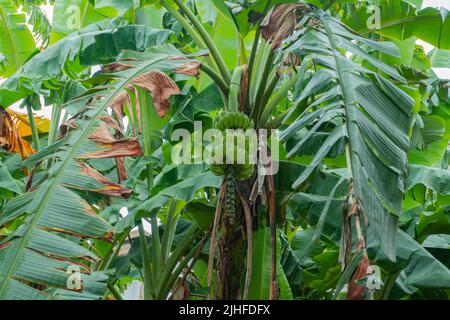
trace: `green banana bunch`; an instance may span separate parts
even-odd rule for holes
[[[218,176],[224,176],[230,171],[238,181],[242,181],[246,180],[252,176],[254,169],[254,165],[250,163],[250,156],[248,150],[248,145],[250,144],[246,143],[246,150],[244,150],[239,146],[234,143],[233,150],[227,150],[224,141],[224,149],[222,163],[214,163],[210,166],[212,173]],[[227,164],[227,154],[231,154],[229,153],[234,152],[234,164]],[[245,163],[241,164],[237,163],[238,154],[245,154]]]
[[[227,111],[221,110],[216,116],[214,120],[215,127],[223,132],[227,129],[241,129],[245,131],[249,129],[254,129],[254,121],[249,118],[248,116],[243,113],[239,112]]]
[[[214,127],[223,132],[229,129],[235,130],[242,129],[244,132],[255,127],[254,121],[245,114],[239,111],[239,96],[241,88],[241,83],[244,70],[242,66],[238,66],[233,72],[230,86],[230,90],[228,98],[229,104],[226,110],[221,110],[216,116],[214,120]],[[211,165],[211,171],[218,176],[222,176],[233,177],[239,181],[244,181],[252,176],[254,169],[254,165],[249,162],[249,143],[247,139],[245,150],[238,146],[235,139],[232,145],[234,150],[226,150],[226,141],[224,141],[223,150],[224,148],[222,163],[216,163]],[[238,154],[245,154],[246,160],[244,164],[238,164],[236,160]],[[234,153],[234,164],[227,164],[227,154]]]

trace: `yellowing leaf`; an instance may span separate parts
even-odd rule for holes
[[[9,109],[7,111],[13,120],[18,126],[18,130],[21,137],[27,137],[32,135],[31,127],[30,126],[30,122],[27,114],[20,113]],[[50,126],[50,120],[44,117],[40,116],[34,116],[35,121],[37,129],[39,133],[45,133],[49,132]]]

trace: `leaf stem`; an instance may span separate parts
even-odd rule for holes
[[[54,104],[52,108],[51,118],[50,129],[48,136],[48,145],[49,145],[53,144],[56,140],[58,131],[59,124],[61,116],[61,109],[62,105],[58,103],[59,104]]]
[[[32,134],[32,138],[35,151],[36,150],[40,150],[40,146],[39,135],[36,124],[34,116],[31,105],[28,100],[27,102],[26,100],[26,107],[28,115],[29,122]]]
[[[97,270],[101,271],[102,270],[107,270],[110,266],[112,262],[118,254],[123,244],[131,229],[132,228],[127,228],[124,232],[116,237],[115,237],[114,241],[110,246],[104,256],[102,260],[98,266]],[[110,256],[111,252],[113,254]],[[114,247],[116,247],[115,251]]]
[[[223,58],[210,35],[209,34],[198,19],[190,9],[186,5],[182,0],[173,0],[185,14],[194,26],[202,38],[204,42],[210,51],[212,56],[215,61],[224,80],[228,83],[230,82],[231,76],[230,72]]]
[[[398,277],[400,273],[401,272],[395,272],[397,273],[389,274],[387,277],[385,281],[385,283],[381,292],[380,297],[381,300],[388,300],[393,287],[394,287],[396,280]]]
[[[261,126],[265,126],[265,125],[269,119],[271,114],[280,101],[285,98],[287,93],[294,83],[297,81],[300,74],[296,73],[292,78],[284,82],[281,86],[272,97],[266,105],[260,118],[260,124]]]
[[[249,102],[250,90],[250,86],[252,78],[254,66],[258,48],[259,46],[259,42],[261,33],[260,31],[261,25],[261,21],[259,21],[256,28],[254,41],[253,42],[251,52],[249,59],[248,68],[248,82],[246,99],[246,103],[245,107],[248,107]],[[263,14],[265,15],[267,11],[271,4],[271,0],[269,0],[266,5],[264,9]]]
[[[240,111],[239,110],[239,95],[241,87],[241,83],[243,71],[243,66],[239,66],[234,69],[231,80],[230,85],[230,87],[228,99],[228,105],[229,111],[236,112]]]
[[[170,257],[170,253],[173,241],[174,234],[177,226],[179,217],[177,214],[177,200],[172,198],[169,202],[168,211],[163,237],[161,243],[161,251],[162,261],[164,265],[166,264],[169,257]]]
[[[208,66],[204,64],[201,64],[200,69],[201,70],[211,78],[219,88],[225,97],[227,97],[229,93],[229,89],[228,84],[224,81],[220,75],[216,73],[213,69]]]
[[[252,108],[252,112],[251,114],[258,126],[260,121],[259,122],[260,113],[263,108],[261,104],[264,97],[264,93],[266,88],[267,82],[270,72],[274,55],[273,49],[269,49],[269,52],[265,60],[263,72],[261,78],[257,92],[256,97],[255,103]]]
[[[108,282],[107,285],[109,290],[116,299],[117,300],[123,300],[123,298],[119,292],[116,288],[114,284]]]
[[[143,264],[144,274],[144,300],[153,300],[152,286],[152,282],[151,263],[149,252],[147,245],[146,237],[144,228],[141,219],[138,223],[139,237],[141,248]]]

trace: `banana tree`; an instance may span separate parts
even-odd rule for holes
[[[31,137],[19,133],[12,111],[2,111],[0,141],[6,152],[0,154],[0,297],[8,299],[36,298],[41,299],[121,299],[124,287],[135,278],[143,282],[145,299],[213,298],[222,299],[336,299],[389,298],[443,296],[450,285],[446,259],[448,156],[448,83],[435,78],[429,68],[438,55],[427,56],[413,44],[417,37],[445,49],[445,39],[435,37],[421,21],[431,21],[444,32],[448,24],[434,10],[413,11],[409,0],[392,7],[391,1],[381,1],[383,21],[389,17],[390,24],[376,30],[365,30],[362,24],[369,16],[368,7],[340,1],[201,1],[165,0],[137,3],[129,0],[111,7],[110,1],[78,1],[82,20],[73,15],[69,1],[55,0],[51,33],[37,10],[32,35],[44,52],[25,54],[20,63],[12,65],[10,52],[0,49],[0,64],[12,72],[30,59],[0,86],[0,106],[4,109],[25,98]],[[249,154],[250,145],[220,144],[223,157],[212,163],[176,164],[170,155],[181,146],[169,140],[172,133],[179,128],[189,129],[195,139],[201,134],[194,125],[197,120],[226,134],[227,130],[281,130],[279,155],[268,147],[256,160],[223,164],[229,155]],[[42,95],[53,110],[49,130],[39,130],[40,119],[33,116],[32,109],[40,107]],[[363,285],[373,268],[382,268],[375,283],[381,290]],[[267,175],[264,165],[278,164],[278,174]],[[25,11],[32,13],[31,1],[23,1]],[[35,147],[17,158],[13,153],[28,150],[24,146]],[[407,10],[407,21],[398,17]],[[75,270],[80,279],[65,270]],[[67,22],[78,22],[68,29]],[[120,214],[126,207],[129,215]]]

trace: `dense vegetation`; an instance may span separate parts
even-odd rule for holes
[[[39,0],[0,0],[0,105],[0,299],[121,299],[129,283],[142,280],[146,299],[448,299],[450,292],[450,182],[449,163],[450,115],[449,82],[438,78],[431,68],[450,67],[450,13],[445,9],[421,8],[422,0],[321,0],[299,1],[263,0],[120,0],[52,0],[53,18],[49,19]],[[197,150],[190,153],[190,163],[175,163],[173,157],[184,145],[170,138],[177,129],[186,129],[204,145],[196,121],[200,121],[203,129],[269,129],[268,162],[279,165],[275,175],[264,175],[259,164],[221,165],[199,161]],[[51,120],[34,113],[45,106],[51,106]],[[426,54],[418,39],[436,47]],[[19,103],[24,111],[10,108]]]

